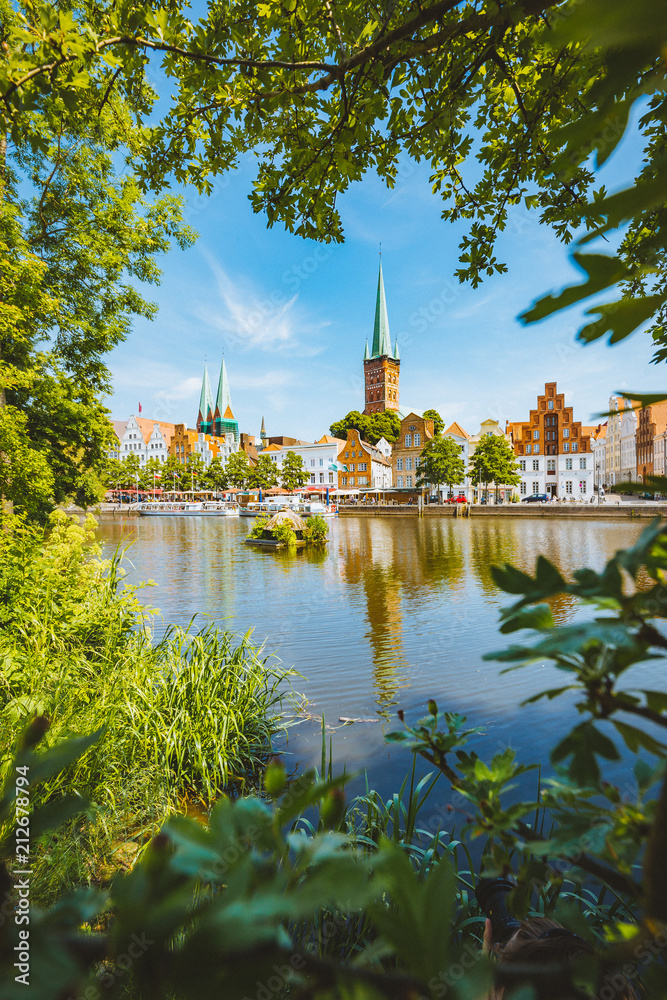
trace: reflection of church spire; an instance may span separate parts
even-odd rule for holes
[[[205,363],[204,373],[201,390],[199,408],[196,427],[198,432],[206,433],[210,433],[212,429],[213,417],[214,412],[213,407],[212,396],[208,373],[206,364]]]

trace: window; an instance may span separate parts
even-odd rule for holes
[[[572,460],[573,459],[570,458],[566,459],[566,470],[571,470],[573,466],[572,464]]]
[[[568,438],[570,433],[569,428],[563,428],[563,436],[564,438]]]
[[[412,443],[412,438],[411,434],[406,434],[405,439],[405,447],[411,447]]]
[[[533,460],[532,465],[532,470],[535,471],[539,471],[539,461],[537,460]]]
[[[410,474],[409,476],[406,476],[406,486],[408,487],[412,487],[413,483],[413,481],[412,483],[413,478]]]
[[[531,454],[532,448],[533,447],[529,444],[527,445],[526,446],[526,454]]]
[[[566,481],[565,487],[566,489],[566,493],[571,494],[572,494],[572,481]]]
[[[324,475],[325,474],[321,473],[319,475],[319,482],[320,484],[324,483]]]
[[[524,496],[527,492],[527,488],[526,483],[522,481],[520,484],[520,493]]]
[[[579,468],[583,470],[587,469],[586,468],[586,458],[580,458],[579,461]]]
[[[311,459],[310,462],[311,467],[314,467],[315,465],[315,460],[313,459]]]
[[[323,460],[321,457],[319,460],[319,465],[322,466],[323,466]]]
[[[358,477],[358,485],[361,486],[367,486],[368,484],[368,477]]]
[[[520,470],[525,472],[526,470],[526,462],[525,460],[521,460],[519,464],[520,468]]]
[[[311,474],[310,477],[310,482],[311,484],[315,484],[315,474]]]
[[[397,479],[397,486],[399,487],[403,487],[403,478],[402,476],[398,476]]]
[[[533,481],[532,484],[532,494],[538,494],[539,492],[539,482]]]
[[[349,480],[349,482],[350,486],[354,486],[354,481],[355,483],[354,477],[350,477]]]
[[[411,457],[407,457],[405,461],[405,468],[410,471],[413,467],[413,461]]]
[[[342,476],[341,478],[341,482],[343,486],[346,486],[347,484],[347,478],[346,476]]]
[[[572,452],[577,452],[578,450],[578,444],[577,442],[573,442],[572,445]]]
[[[548,408],[551,410],[553,410],[554,406],[554,402],[553,400],[549,400],[548,403]]]
[[[536,443],[533,447],[533,453],[535,454],[539,454],[540,450],[540,446],[537,444]]]
[[[347,450],[344,455],[345,458],[349,458],[349,453]]]
[[[547,472],[550,473],[555,473],[556,469],[555,468],[555,459],[551,459],[547,461]]]
[[[586,481],[580,481],[579,486],[580,492],[581,494],[585,494],[587,490],[587,486]]]
[[[421,440],[421,438],[420,433],[415,433],[414,436],[414,446],[420,446]]]
[[[334,482],[334,475],[331,471],[328,475],[328,480],[329,484],[333,484]]]
[[[398,471],[402,471],[403,469],[403,459],[401,458],[397,458],[396,466]]]
[[[367,463],[359,463],[358,466],[358,471],[367,471]]]
[[[568,452],[570,448],[569,444],[566,440],[563,444],[563,450],[564,452]]]
[[[534,430],[533,433],[533,439],[535,440],[539,440],[540,436],[540,434],[539,430]]]
[[[353,463],[352,462],[349,466],[349,471],[354,472],[355,470],[355,464]]]

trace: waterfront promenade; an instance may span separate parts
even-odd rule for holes
[[[399,504],[338,504],[338,514],[342,516],[365,517],[417,517],[421,514],[426,517],[445,517],[467,516],[476,518],[562,518],[573,519],[588,518],[606,520],[649,519],[659,516],[667,520],[667,503],[636,503],[625,501],[620,503],[609,502],[601,504],[555,504],[551,503],[483,505],[426,504],[421,510],[417,505]],[[87,513],[106,519],[115,519],[139,516],[137,511],[130,506],[119,507],[115,504],[101,504],[88,509]],[[65,513],[79,515],[86,513],[80,508],[72,506],[65,509]]]

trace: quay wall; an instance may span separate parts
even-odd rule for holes
[[[473,518],[558,518],[574,519],[578,518],[612,520],[640,519],[667,518],[667,504],[641,504],[597,505],[583,504],[579,505],[553,504],[509,504],[507,505],[470,505],[469,516]],[[387,506],[339,505],[338,516],[384,517],[417,517],[419,513],[418,507],[405,505]],[[444,517],[463,516],[463,511],[454,505],[424,505],[423,517]]]

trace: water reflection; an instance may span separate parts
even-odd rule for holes
[[[249,528],[243,519],[145,519],[128,521],[124,532],[118,522],[101,524],[99,534],[109,549],[122,537],[135,539],[129,554],[133,567],[130,579],[154,578],[159,586],[143,592],[144,601],[161,609],[165,620],[187,624],[197,611],[241,632],[255,627],[255,638],[305,677],[299,684],[314,711],[335,724],[340,716],[379,717],[382,725],[345,727],[334,734],[334,755],[338,765],[369,765],[387,775],[387,784],[402,778],[408,764],[403,753],[382,744],[382,732],[395,727],[396,706],[420,713],[431,695],[446,707],[466,713],[472,724],[488,724],[491,746],[513,740],[518,751],[534,755],[542,744],[551,745],[562,722],[559,703],[533,706],[530,725],[515,726],[518,702],[551,684],[550,668],[540,665],[502,676],[499,665],[481,660],[484,653],[505,644],[497,630],[498,610],[513,599],[497,590],[489,566],[509,562],[533,574],[537,555],[543,552],[567,575],[584,564],[600,569],[615,550],[633,543],[640,530],[633,523],[535,519],[375,518],[349,517],[330,522],[330,544],[323,550],[307,549],[296,552],[262,552],[242,544]],[[290,739],[290,749],[304,764],[317,760],[321,740],[316,726],[301,726]],[[557,620],[566,621],[575,613],[570,598],[559,598],[552,606]]]

